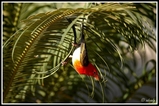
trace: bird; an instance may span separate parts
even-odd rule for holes
[[[80,42],[77,47],[74,51],[72,57],[72,62],[73,66],[79,75],[80,74],[81,74],[89,76],[94,77],[94,79],[99,81],[100,79],[98,72],[96,68],[89,60],[88,55],[87,48],[85,40],[84,32],[83,29],[84,29],[83,26],[83,21],[81,24],[81,34],[80,32],[81,37]],[[74,35],[76,39],[76,34],[74,31]],[[76,40],[75,38],[74,40]],[[74,43],[76,43],[75,41]]]

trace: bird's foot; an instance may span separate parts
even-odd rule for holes
[[[64,66],[69,62],[63,61],[61,62],[62,66]]]
[[[72,46],[78,47],[79,45],[80,44],[74,43],[72,43]]]
[[[66,60],[61,62],[62,66],[65,66],[72,57],[72,55],[70,55]]]

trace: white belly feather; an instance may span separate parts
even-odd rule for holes
[[[79,60],[80,62],[80,47],[79,47],[76,49],[75,50],[73,53],[72,59],[72,63],[76,62],[75,61],[75,60]]]

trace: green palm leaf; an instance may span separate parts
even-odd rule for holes
[[[148,3],[149,9],[144,5],[140,8],[138,4],[128,3],[106,3],[103,4],[84,9],[85,8],[72,9],[68,8],[55,10],[53,11],[36,14],[37,11],[29,11],[26,15],[22,15],[19,19],[23,19],[28,16],[29,17],[17,25],[20,29],[13,34],[8,34],[9,38],[5,34],[4,37],[3,52],[4,56],[3,58],[4,66],[3,75],[4,87],[3,85],[4,95],[4,102],[77,102],[126,102],[131,97],[133,92],[134,92],[141,87],[137,85],[143,85],[150,81],[155,74],[155,66],[153,67],[147,73],[147,69],[142,69],[145,73],[140,76],[137,76],[135,70],[131,67],[131,63],[134,60],[126,56],[128,50],[131,56],[135,57],[134,50],[139,50],[141,46],[145,46],[147,43],[155,52],[155,47],[154,43],[155,39],[155,34],[152,29],[155,26],[147,27],[148,22],[145,24],[144,20],[150,20],[150,17],[155,17],[151,9],[155,8],[155,3]],[[86,36],[86,42],[89,47],[88,52],[90,60],[97,68],[104,82],[95,82],[91,77],[83,76],[79,76],[75,71],[72,65],[69,62],[68,65],[63,67],[61,63],[67,59],[74,49],[72,45],[73,40],[73,32],[71,28],[74,24],[77,32],[77,41],[79,41],[80,25],[84,18],[84,32]],[[26,5],[35,7],[36,4],[25,4],[20,5],[24,12]],[[34,8],[39,10],[44,7],[53,7],[49,5],[45,6],[41,5]],[[115,97],[116,91],[111,89],[115,87],[120,93]],[[129,77],[131,74],[135,81],[129,82]],[[144,8],[146,8],[148,14],[144,14]],[[73,20],[70,24],[66,18]],[[156,64],[154,59],[151,64]],[[146,66],[149,63],[143,64]],[[35,14],[31,16],[29,16],[30,14]],[[156,19],[153,18],[152,22]],[[126,61],[129,60],[130,64]],[[146,80],[143,83],[142,80]],[[119,100],[118,97],[122,97]],[[127,74],[125,71],[127,69]],[[147,77],[150,79],[145,79]],[[133,88],[128,88],[130,86]]]

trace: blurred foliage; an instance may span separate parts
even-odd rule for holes
[[[107,102],[105,103],[128,102],[134,102],[133,99],[140,103],[146,101],[141,101],[142,98],[149,99],[147,98],[156,99],[156,37],[155,33],[156,29],[156,3],[113,3],[109,2],[101,3],[42,3],[11,3],[3,2],[3,102],[8,103],[25,103],[23,102],[32,103],[78,103],[80,102],[85,103],[89,102],[96,103]],[[89,47],[88,49],[89,59],[97,68],[104,81],[96,81],[92,78],[87,76],[78,75],[74,69],[70,60],[67,65],[63,66],[62,67],[61,62],[66,60],[72,53],[75,48],[72,47],[73,37],[73,32],[71,28],[74,23],[78,35],[77,40],[79,41],[80,26],[82,18],[84,19],[86,42]],[[152,88],[154,92],[153,95],[144,90],[145,85]],[[67,21],[66,17],[72,19],[72,24]]]

